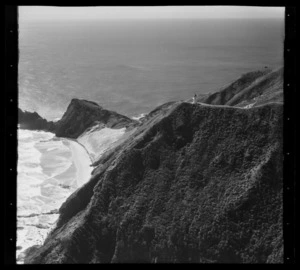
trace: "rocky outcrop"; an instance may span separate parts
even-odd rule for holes
[[[19,107],[18,109],[18,122],[20,126],[21,129],[37,130],[41,130],[45,131],[52,132],[55,130],[55,126],[54,122],[50,121],[48,121],[40,116],[38,113],[34,112],[22,111]]]
[[[91,180],[69,197],[60,209],[60,216],[57,226],[47,238],[43,246],[30,253],[25,259],[25,263],[89,263],[152,262],[241,263],[277,263],[283,261],[282,210],[282,104],[272,103],[248,109],[217,106],[207,106],[182,102],[170,104],[164,114],[155,114],[144,121],[126,141],[100,158]]]
[[[55,132],[56,136],[60,137],[73,138],[77,138],[81,134],[87,129],[99,123],[104,125],[109,128],[119,128],[128,127],[137,123],[137,121],[131,119],[125,116],[119,114],[113,111],[106,110],[101,107],[97,103],[89,101],[76,99],[72,99],[72,100],[63,116],[56,124]]]

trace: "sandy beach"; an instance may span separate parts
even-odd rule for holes
[[[81,186],[89,180],[91,176],[91,173],[93,169],[94,168],[90,166],[92,162],[91,161],[90,157],[87,152],[85,148],[79,143],[75,141],[71,140],[67,140],[68,144],[68,146],[70,149],[72,153],[72,158],[77,171],[76,176],[77,187],[79,188]]]
[[[116,129],[111,129],[106,127],[102,128],[101,126],[95,125],[92,130],[85,132],[77,139],[80,144],[85,147],[86,151],[88,152],[90,157],[92,161],[93,162],[99,159],[101,155],[111,147],[115,143],[122,138],[125,133],[126,128]]]

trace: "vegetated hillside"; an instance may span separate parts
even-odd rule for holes
[[[244,74],[243,76],[228,86],[212,94],[207,97],[201,98],[198,100],[204,103],[216,105],[227,105],[240,107],[249,106],[256,106],[270,102],[283,102],[283,68],[279,68],[279,69],[272,71],[268,69],[263,71],[257,71]]]
[[[43,246],[31,250],[25,259],[25,263],[53,263],[160,262],[239,263],[275,263],[283,261],[282,212],[282,104],[269,104],[249,109],[216,106],[217,107],[179,102],[171,105],[168,111],[148,118],[120,145],[100,158],[89,182],[70,196],[60,209],[60,215],[57,226],[47,238]]]
[[[63,116],[56,124],[55,133],[57,137],[77,138],[81,134],[87,129],[98,123],[104,124],[107,128],[119,128],[128,127],[133,124],[138,122],[125,116],[119,114],[113,111],[106,110],[104,109],[96,103],[89,101],[76,99],[72,99],[72,100]]]

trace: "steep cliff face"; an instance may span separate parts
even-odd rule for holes
[[[232,107],[210,106],[178,102],[167,105],[168,110],[148,118],[123,143],[101,157],[89,182],[70,196],[60,209],[60,216],[57,226],[48,237],[43,246],[28,255],[24,263],[66,263],[149,262],[258,263],[274,263],[283,261],[282,209],[282,105],[276,103],[245,109]],[[71,124],[65,124],[65,134],[76,134]],[[62,123],[68,123],[69,115],[64,115]]]
[[[35,112],[31,112],[23,111],[19,108],[18,109],[18,122],[20,126],[21,129],[37,130],[41,130],[46,131],[53,132],[55,128],[55,126],[54,122],[50,121],[47,121],[47,120],[43,118]]]
[[[94,125],[99,123],[103,124],[107,127],[112,128],[119,128],[128,127],[137,122],[127,117],[112,111],[106,110],[104,109],[96,103],[89,101],[76,99],[72,99],[72,100],[62,118],[57,122],[55,130],[55,134],[59,137],[76,138],[86,130]]]

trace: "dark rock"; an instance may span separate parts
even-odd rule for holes
[[[18,122],[20,126],[21,129],[37,130],[41,130],[49,132],[53,132],[55,128],[54,122],[50,121],[47,121],[47,120],[43,118],[35,112],[22,111],[19,107],[18,110]]]
[[[38,245],[35,245],[33,246],[28,248],[23,252],[21,258],[23,259],[24,257],[24,264],[28,264],[27,258],[31,258],[29,257],[42,246]]]

